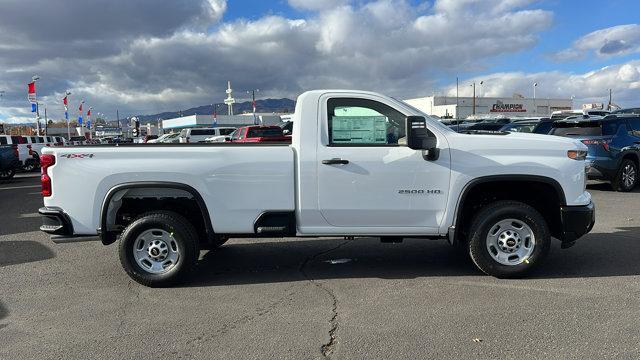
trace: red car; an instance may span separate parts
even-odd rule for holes
[[[282,128],[278,126],[245,126],[237,129],[232,133],[228,139],[229,142],[244,143],[269,142],[291,142],[291,138],[284,135]]]

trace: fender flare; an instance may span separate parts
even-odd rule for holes
[[[566,205],[566,199],[564,191],[558,181],[549,177],[537,175],[532,175],[514,174],[512,175],[492,175],[475,178],[466,183],[457,201],[454,213],[454,217],[449,232],[449,240],[452,244],[456,242],[458,232],[455,231],[458,221],[462,216],[463,206],[466,199],[472,189],[477,185],[485,183],[506,181],[523,182],[522,181],[543,183],[552,186],[556,191],[560,201],[561,206]]]
[[[107,231],[107,215],[110,203],[114,195],[120,191],[135,188],[159,188],[183,190],[191,194],[194,198],[200,210],[206,229],[207,236],[209,237],[213,236],[214,232],[209,212],[206,205],[205,201],[197,190],[191,186],[186,184],[173,182],[147,181],[141,182],[132,182],[119,184],[110,188],[105,197],[102,204],[100,214],[100,229],[98,229],[102,243],[106,245],[113,243],[116,239],[110,237]]]

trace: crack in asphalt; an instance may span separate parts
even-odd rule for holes
[[[332,248],[325,250],[306,258],[304,262],[300,266],[299,270],[307,280],[327,294],[332,299],[332,316],[329,321],[330,327],[328,334],[329,334],[329,341],[321,346],[321,352],[324,358],[331,358],[331,355],[337,342],[337,331],[339,326],[338,317],[338,301],[336,295],[329,287],[309,276],[305,270],[305,267],[319,257],[334,251],[349,243],[354,240],[350,239],[343,242]]]

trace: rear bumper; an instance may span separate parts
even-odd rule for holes
[[[69,217],[62,209],[55,207],[41,207],[38,212],[42,217],[43,224],[40,228],[40,230],[50,235],[67,236],[73,236],[73,226]]]
[[[588,205],[580,206],[565,206],[561,207],[561,219],[562,227],[561,240],[564,248],[570,246],[578,239],[592,230],[595,223],[595,207],[592,201]]]
[[[65,243],[91,241],[98,241],[101,239],[96,235],[80,235],[74,234],[73,225],[68,215],[61,209],[57,207],[42,207],[38,210],[42,217],[43,224],[40,228],[40,230],[50,235],[51,240],[55,243]]]

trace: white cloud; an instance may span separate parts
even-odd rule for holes
[[[632,60],[627,63],[609,66],[582,74],[574,74],[555,71],[534,73],[514,72],[488,74],[461,82],[459,89],[459,96],[472,96],[472,88],[467,85],[476,80],[477,87],[479,82],[484,81],[481,90],[477,88],[481,96],[496,97],[511,96],[516,93],[531,97],[533,90],[533,84],[537,82],[536,96],[541,99],[547,98],[568,98],[575,95],[576,100],[575,104],[598,102],[607,102],[609,89],[613,90],[614,102],[624,106],[636,106],[640,97],[640,60]],[[448,96],[455,96],[455,84],[449,86],[446,92]]]
[[[349,3],[349,0],[289,0],[288,3],[293,7],[297,9],[304,10],[308,10],[317,11],[321,10],[328,9]]]
[[[576,40],[570,48],[561,51],[554,55],[554,58],[561,61],[569,61],[582,58],[590,54],[594,54],[601,58],[606,58],[640,52],[640,24],[628,24],[626,25],[620,25],[598,30],[585,35]]]
[[[220,0],[189,0],[189,6],[182,6],[183,2],[155,3],[152,10],[133,20],[127,13],[98,16],[101,26],[90,26],[91,30],[73,39],[66,38],[67,33],[47,32],[47,26],[27,30],[20,21],[0,23],[0,68],[0,83],[8,84],[7,93],[11,107],[27,106],[24,96],[24,84],[35,72],[42,76],[39,89],[44,101],[57,101],[64,90],[71,89],[73,101],[84,98],[102,112],[113,114],[118,107],[121,113],[150,113],[196,106],[222,100],[227,80],[232,80],[235,89],[261,89],[264,97],[294,96],[310,88],[359,88],[378,91],[399,97],[417,95],[434,87],[434,81],[444,74],[482,70],[493,58],[532,47],[538,40],[537,33],[548,28],[553,20],[551,12],[530,8],[531,0],[437,0],[431,8],[424,4],[414,5],[405,0],[345,1],[289,0],[292,6],[310,12],[306,19],[293,19],[270,15],[253,20],[242,20],[220,23],[220,18],[230,3]],[[635,76],[627,70],[625,77]]]

